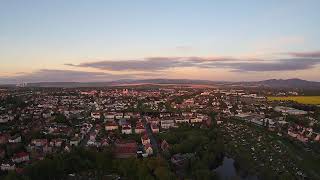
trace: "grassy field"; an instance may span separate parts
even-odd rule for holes
[[[311,104],[316,105],[320,104],[320,96],[288,96],[278,97],[272,96],[267,98],[269,99],[267,100],[275,101],[273,100],[284,101],[295,101],[302,104]]]

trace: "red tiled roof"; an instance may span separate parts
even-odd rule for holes
[[[125,140],[118,140],[115,142],[115,146],[117,147],[122,146],[120,147],[125,147],[129,146],[133,147],[137,147],[137,145],[135,141],[131,140],[123,141]]]
[[[136,142],[132,141],[122,141],[118,140],[115,144],[114,152],[117,154],[135,154],[137,150],[137,146]]]
[[[154,124],[150,127],[153,129],[158,129],[160,128],[156,125]]]
[[[114,122],[107,122],[106,126],[116,126],[118,125]]]
[[[121,128],[124,130],[127,130],[132,129],[130,127],[126,126]]]
[[[152,145],[149,143],[148,143],[144,145],[146,150],[147,149],[150,147],[152,148]]]
[[[142,126],[136,126],[136,129],[144,129],[144,126],[140,125]]]
[[[141,138],[144,140],[148,140],[149,138],[147,134],[144,134]]]
[[[27,156],[29,156],[29,154],[25,152],[22,152],[15,154],[13,158],[16,159],[14,158],[19,158]]]
[[[164,150],[168,149],[169,147],[169,145],[164,139],[161,144],[161,149]]]
[[[136,147],[116,147],[114,150],[115,153],[120,154],[135,153],[136,153],[137,149]]]

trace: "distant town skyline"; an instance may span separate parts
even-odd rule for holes
[[[149,1],[145,0],[129,1],[104,1],[100,0],[90,1],[75,0],[63,1],[41,1],[37,0],[23,1],[12,0],[0,2],[0,84],[28,82],[86,82],[109,81],[123,79],[152,79],[159,78],[182,79],[196,79],[218,81],[253,81],[257,80],[298,78],[315,81],[320,81],[320,14],[318,9],[320,1],[314,0],[306,1],[292,0],[255,2],[247,0],[241,1],[213,1],[209,0],[191,1]]]

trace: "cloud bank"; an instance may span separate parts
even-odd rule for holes
[[[19,74],[15,76],[5,77],[0,77],[0,83],[3,84],[17,83],[24,82],[82,82],[103,81],[107,81],[116,79],[127,78],[131,76],[121,75],[115,75],[107,73],[99,72],[86,72],[82,71],[64,70],[63,70],[42,69],[31,73],[25,73]]]
[[[287,54],[295,57],[301,57],[316,58],[320,58],[320,51],[315,51],[311,52],[291,52]]]
[[[224,68],[229,69],[232,71],[252,72],[273,71],[286,71],[303,70],[312,68],[316,65],[320,63],[320,58],[298,57],[283,59],[263,60],[265,59],[243,59],[227,58],[223,57],[219,58],[188,57],[187,57],[153,57],[149,58],[134,60],[123,60],[117,61],[113,60],[109,61],[103,61],[82,63],[77,65],[71,64],[65,64],[67,65],[77,67],[86,67],[114,71],[154,71],[169,70],[173,68],[184,68],[188,67],[205,68]],[[309,54],[307,56],[314,56],[317,54]],[[300,54],[296,54],[296,56],[300,56]]]
[[[164,70],[172,68],[181,67],[195,67],[201,65],[201,63],[215,61],[227,60],[231,60],[232,59],[222,58],[213,58],[193,57],[148,57],[150,58],[140,59],[115,60],[108,60],[104,61],[92,62],[82,63],[77,65],[73,64],[64,64],[67,65],[77,67],[87,67],[100,69],[104,70],[119,71],[127,70],[142,71],[153,71]]]
[[[30,73],[22,73],[11,76],[6,76],[0,77],[0,84],[27,82],[88,82],[109,81],[121,79],[161,78],[171,77],[170,74],[181,73],[187,74],[188,78],[192,78],[195,76],[182,68],[196,68],[192,71],[202,73],[201,69],[205,69],[206,71],[223,70],[223,72],[231,72],[235,73],[248,72],[267,72],[274,73],[275,78],[281,72],[291,72],[298,70],[306,70],[302,73],[306,73],[313,68],[320,64],[320,51],[315,52],[291,52],[281,53],[288,58],[268,59],[252,59],[228,57],[199,57],[195,56],[189,57],[152,57],[137,59],[109,60],[92,62],[86,62],[78,64],[64,64],[76,68],[91,68],[103,72],[91,72],[76,70],[65,70],[43,69]],[[123,75],[119,75],[116,72],[119,72]]]

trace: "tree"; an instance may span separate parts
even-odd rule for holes
[[[208,169],[198,169],[200,170],[196,170],[193,172],[193,176],[195,180],[215,180],[219,179],[217,175],[213,172]]]
[[[261,173],[260,174],[259,179],[264,180],[276,179],[276,176],[272,170],[268,168],[263,168]]]
[[[174,179],[174,175],[173,174],[168,168],[164,167],[159,167],[157,168],[156,168],[154,173],[157,179],[162,180],[170,180]]]
[[[291,180],[296,178],[289,173],[283,173],[279,176],[279,180]]]
[[[24,179],[20,176],[14,171],[9,171],[7,175],[4,179],[5,180],[21,180]]]
[[[66,117],[62,114],[60,114],[60,113],[55,116],[55,121],[58,123],[67,123]]]

